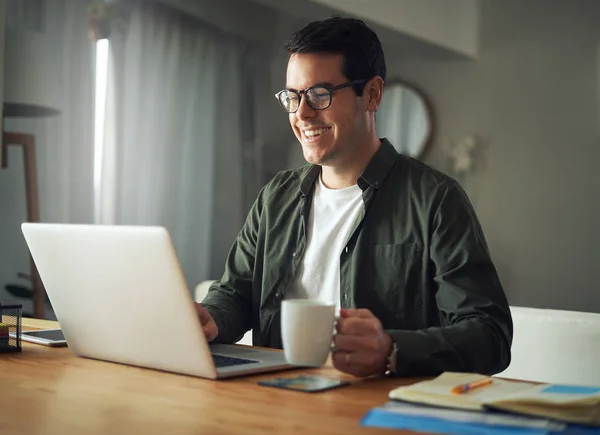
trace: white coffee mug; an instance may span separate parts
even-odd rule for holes
[[[316,300],[296,299],[282,301],[281,322],[281,329],[284,352],[286,359],[290,364],[314,367],[320,367],[325,363],[330,352],[335,318],[335,304]]]

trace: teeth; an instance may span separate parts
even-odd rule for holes
[[[308,130],[304,131],[305,136],[310,137],[308,138],[312,137],[317,136],[324,133],[329,130],[329,127],[325,128],[323,128],[312,130]]]

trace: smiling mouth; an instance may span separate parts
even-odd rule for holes
[[[331,130],[331,127],[321,127],[323,128],[319,128],[308,130],[302,130],[302,135],[303,139],[309,141],[318,139],[321,136]]]

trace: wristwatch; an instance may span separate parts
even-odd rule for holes
[[[388,356],[387,357],[386,375],[394,375],[396,374],[397,352],[398,351],[396,342],[392,339],[392,350]]]

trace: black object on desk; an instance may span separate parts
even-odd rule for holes
[[[19,352],[22,350],[21,343],[22,319],[22,305],[4,305],[0,304],[0,353],[15,352]]]

